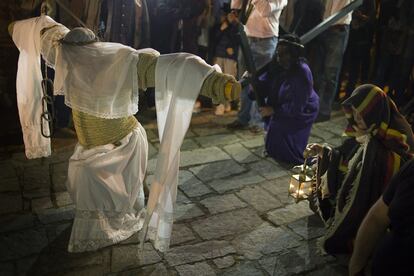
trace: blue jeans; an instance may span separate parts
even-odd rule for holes
[[[333,102],[337,92],[339,75],[341,70],[343,57],[347,45],[349,33],[349,25],[342,25],[340,26],[333,26],[321,34],[319,41],[318,53],[315,61],[314,74],[316,92],[319,94],[320,102],[319,114],[326,116],[330,116]]]
[[[249,43],[255,64],[257,70],[258,69],[270,62],[275,52],[278,40],[277,37],[261,38],[253,38],[249,37]],[[249,86],[246,86],[241,92],[240,100],[241,104],[240,110],[238,113],[238,118],[239,122],[245,125],[255,125],[263,128],[263,125],[256,101],[252,101],[248,96]]]

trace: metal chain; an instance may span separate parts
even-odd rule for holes
[[[55,111],[54,106],[53,85],[53,81],[48,78],[47,71],[48,67],[45,62],[44,67],[44,77],[41,83],[42,89],[42,112],[40,116],[41,124],[41,133],[43,137],[48,138],[52,137],[54,130],[54,123]],[[47,134],[43,126],[47,123],[50,128]],[[52,89],[51,90],[51,97],[48,93],[48,88]]]

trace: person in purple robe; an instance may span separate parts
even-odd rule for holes
[[[304,47],[297,36],[289,34],[282,37],[279,41],[276,51],[276,62],[271,63],[268,70],[259,77],[259,91],[266,96],[266,106],[260,108],[261,115],[265,118],[265,123],[267,134],[265,138],[265,149],[268,155],[277,160],[291,164],[303,164],[304,160],[303,153],[308,142],[312,125],[317,116],[319,108],[319,98],[313,87],[313,80],[311,71],[303,56],[304,51]]]

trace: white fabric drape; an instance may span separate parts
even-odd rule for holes
[[[110,119],[126,117],[135,114],[138,110],[138,85],[137,66],[139,54],[135,49],[118,43],[100,42],[96,42],[91,44],[82,46],[78,46],[62,44],[57,47],[55,69],[56,72],[54,85],[56,94],[63,94],[65,97],[65,104],[72,108],[89,114],[97,117]]]
[[[143,182],[147,166],[148,148],[147,136],[142,126],[138,123],[138,127],[120,141],[118,146],[110,144],[95,147],[91,149],[87,149],[78,144],[69,161],[67,188],[76,207],[76,212],[68,248],[69,252],[79,252],[95,250],[124,240],[140,230],[143,224],[145,211],[144,202]]]
[[[163,252],[167,250],[169,246],[173,221],[173,211],[176,198],[180,157],[180,148],[191,119],[193,106],[202,86],[204,79],[214,70],[219,70],[219,68],[207,65],[201,58],[190,54],[181,53],[179,54],[161,55],[158,59],[156,70],[156,99],[157,121],[160,140],[160,146],[153,183],[151,185],[150,194],[147,206],[147,215],[141,242],[145,239],[146,231],[146,227],[148,227],[148,237],[154,241],[154,247]]]
[[[43,137],[41,133],[41,116],[42,112],[47,111],[42,109],[42,97],[43,95],[41,85],[42,76],[40,66],[40,31],[45,28],[55,25],[57,23],[47,16],[33,18],[16,22],[13,29],[13,40],[20,52],[18,63],[18,68],[16,82],[17,103],[19,112],[19,116],[22,129],[26,157],[30,159],[35,158],[46,157],[51,154],[50,138]],[[43,120],[43,128],[45,133],[49,134],[49,127],[46,121]]]

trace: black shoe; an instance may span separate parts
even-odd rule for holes
[[[330,119],[330,115],[326,115],[319,113],[316,119],[315,118],[315,123],[329,121]]]
[[[228,127],[226,128],[235,130],[239,129],[240,130],[244,129],[247,129],[248,125],[247,124],[243,124],[238,120],[236,120],[226,126]]]

